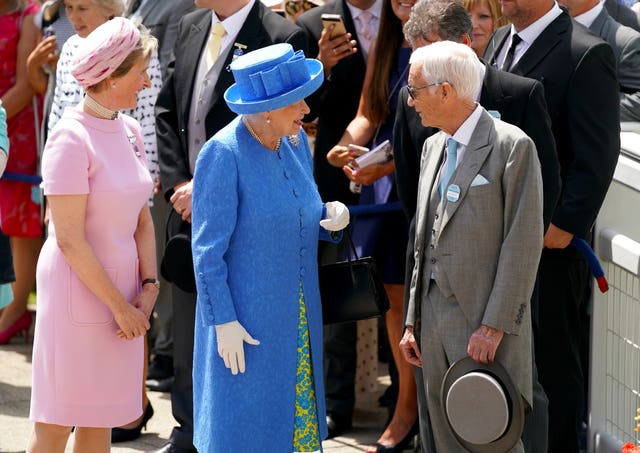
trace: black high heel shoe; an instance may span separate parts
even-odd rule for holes
[[[375,445],[377,453],[401,453],[405,450],[408,449],[414,437],[418,433],[419,427],[419,423],[416,419],[416,421],[409,431],[401,441],[394,445],[388,446],[376,442]]]
[[[154,411],[150,402],[150,400],[145,409],[141,420],[139,424],[133,428],[127,429],[118,427],[112,428],[111,437],[111,442],[114,443],[129,441],[137,439],[140,436],[143,426],[146,430],[146,425],[149,419],[154,415]]]

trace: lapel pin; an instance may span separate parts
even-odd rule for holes
[[[460,194],[460,190],[459,186],[455,184],[452,184],[447,188],[446,197],[449,202],[457,202],[459,198]]]

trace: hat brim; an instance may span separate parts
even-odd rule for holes
[[[441,389],[441,407],[452,432],[460,443],[468,450],[473,453],[501,453],[510,450],[519,440],[523,432],[525,415],[525,407],[519,391],[504,367],[495,361],[485,365],[475,362],[472,358],[467,356],[454,363],[445,374]],[[446,398],[453,383],[466,374],[475,371],[490,374],[501,383],[507,396],[510,410],[510,420],[505,433],[495,441],[482,445],[470,443],[458,435],[453,428],[446,414]]]
[[[226,90],[224,94],[224,98],[227,104],[232,111],[238,114],[245,114],[258,113],[278,109],[292,104],[307,97],[318,89],[322,85],[323,79],[323,66],[318,60],[312,59],[306,59],[310,75],[310,79],[302,85],[290,91],[281,94],[273,98],[257,101],[244,101],[241,99],[237,84],[236,82]]]
[[[191,237],[186,234],[180,233],[175,235],[167,242],[161,264],[161,272],[163,277],[168,281],[174,284],[183,291],[190,293],[196,293],[196,285],[193,267],[191,244]]]

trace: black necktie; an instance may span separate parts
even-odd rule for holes
[[[508,50],[504,61],[501,69],[504,71],[509,71],[513,63],[514,56],[517,45],[523,40],[518,34],[513,34],[511,44]]]

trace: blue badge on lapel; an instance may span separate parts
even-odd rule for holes
[[[501,117],[501,115],[499,111],[493,110],[488,110],[487,112],[493,117],[497,119],[500,119]]]
[[[447,200],[451,202],[457,202],[459,198],[460,194],[460,190],[459,186],[455,184],[450,184],[447,189],[446,196]]]

